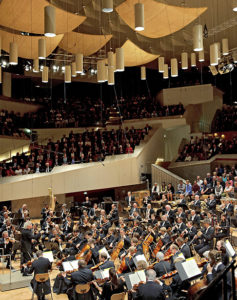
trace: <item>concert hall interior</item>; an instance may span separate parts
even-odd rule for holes
[[[0,0],[0,300],[56,299],[61,300],[235,300],[237,288],[237,96],[237,0]]]

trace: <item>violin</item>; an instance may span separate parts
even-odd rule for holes
[[[99,267],[105,262],[101,262],[96,265],[90,268],[93,272],[97,270],[98,268],[99,270]]]

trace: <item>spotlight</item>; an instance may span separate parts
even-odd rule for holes
[[[59,68],[58,66],[54,65],[53,64],[52,70],[53,68],[53,72],[57,72]]]
[[[62,66],[62,72],[65,72],[65,66]]]

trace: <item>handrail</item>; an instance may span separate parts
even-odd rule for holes
[[[180,181],[180,180],[184,181],[186,180],[177,175],[172,172],[171,172],[164,168],[158,165],[154,164],[152,164],[152,166],[167,174],[167,175],[171,176]]]
[[[235,276],[234,271],[237,266],[235,266],[236,261],[233,259],[231,263],[209,284],[207,288],[202,291],[195,300],[204,300],[209,298],[207,298],[209,294],[209,293],[213,292],[214,289],[217,284],[222,280],[224,280],[224,294],[222,295],[222,299],[227,300],[227,287],[226,276],[230,269],[232,270],[232,287],[231,285],[232,291],[232,298],[230,299],[236,299],[235,282]]]

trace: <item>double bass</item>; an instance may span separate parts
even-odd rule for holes
[[[113,261],[118,258],[120,252],[124,246],[124,241],[122,238],[117,244],[111,255],[111,260]]]

